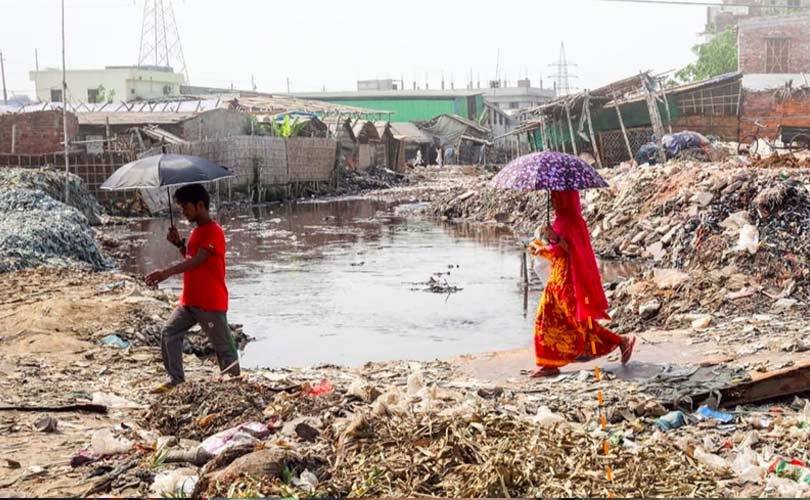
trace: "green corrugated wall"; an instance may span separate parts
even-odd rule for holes
[[[383,99],[366,99],[362,98],[352,99],[330,99],[325,101],[331,103],[392,112],[391,121],[427,121],[443,114],[456,114],[476,121],[477,116],[470,116],[470,111],[467,102],[467,97],[449,97],[445,99],[403,99],[399,98]],[[476,96],[476,110],[479,114],[483,108],[483,96]]]

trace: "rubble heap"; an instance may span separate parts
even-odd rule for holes
[[[408,178],[405,174],[399,173],[383,167],[371,167],[363,171],[354,170],[343,173],[340,180],[339,187],[336,194],[350,194],[379,189],[389,189],[398,186],[409,184]]]

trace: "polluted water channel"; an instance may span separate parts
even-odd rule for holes
[[[328,364],[355,366],[371,361],[444,359],[460,355],[531,346],[535,311],[542,287],[535,284],[525,293],[521,276],[522,249],[510,230],[493,226],[443,222],[409,216],[414,206],[393,206],[370,200],[346,200],[270,206],[221,213],[216,217],[225,230],[228,246],[229,322],[243,324],[246,333],[254,338],[241,355],[244,367],[295,367]],[[125,271],[141,274],[170,265],[179,258],[175,250],[164,240],[170,221],[157,219],[134,222],[128,229],[144,241],[122,265]],[[180,279],[173,279],[161,286],[179,291]],[[191,228],[184,220],[177,225],[185,235]]]

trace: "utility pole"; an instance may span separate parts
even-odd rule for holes
[[[257,88],[255,81],[255,78],[253,74],[251,74],[251,81],[252,89],[254,92],[258,89]]]
[[[286,79],[286,84],[287,94],[289,95],[291,93],[290,90],[290,80],[288,76]]]
[[[62,95],[63,117],[63,132],[64,150],[65,172],[65,186],[64,201],[66,205],[69,201],[69,178],[70,174],[69,165],[69,150],[67,124],[67,94],[66,71],[65,44],[65,15],[64,0],[61,0],[61,23],[62,45]]]
[[[4,60],[3,55],[1,50],[0,52],[0,73],[2,76],[3,98],[3,104],[7,104],[7,95],[5,78],[4,67]]]
[[[38,71],[39,71],[38,57],[38,50],[39,49],[35,48],[35,70]]]

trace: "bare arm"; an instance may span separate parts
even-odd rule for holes
[[[201,248],[194,257],[186,259],[183,261],[167,269],[155,271],[146,276],[145,282],[150,286],[155,286],[172,276],[184,273],[198,267],[204,263],[211,254],[208,250]]]

